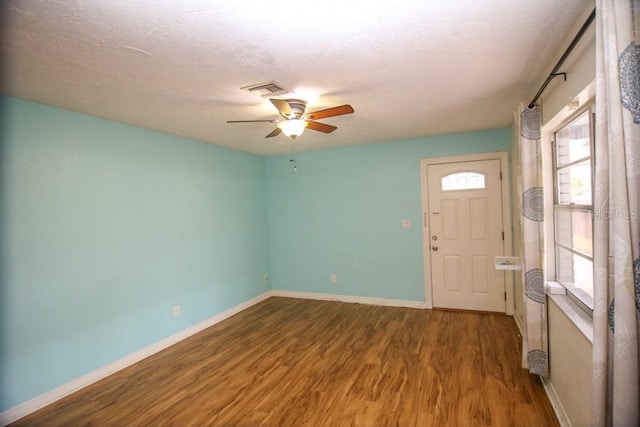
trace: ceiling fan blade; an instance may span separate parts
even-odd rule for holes
[[[285,117],[289,117],[293,115],[293,112],[289,103],[285,100],[270,98],[270,100],[272,103],[278,110],[281,115]]]
[[[281,133],[282,133],[281,129],[278,127],[276,127],[273,131],[266,136],[265,137],[265,138],[269,138],[277,136]]]
[[[307,128],[317,131],[323,132],[326,133],[330,133],[337,129],[337,127],[335,126],[313,121],[308,121],[308,125]]]
[[[335,107],[310,113],[303,115],[303,119],[314,120],[330,117],[347,114],[354,113],[354,109],[349,105],[343,105],[341,106]]]
[[[277,121],[274,119],[270,119],[272,120],[230,120],[226,122],[229,123],[244,123],[263,122],[274,123]]]

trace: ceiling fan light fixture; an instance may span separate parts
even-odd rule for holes
[[[277,127],[287,136],[293,139],[301,135],[308,124],[305,120],[299,119],[291,119],[289,120],[285,120],[277,124]]]

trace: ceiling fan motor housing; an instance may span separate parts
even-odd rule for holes
[[[299,119],[305,113],[306,105],[306,101],[297,99],[286,99],[285,101],[288,103],[291,109],[291,114],[283,115],[286,119]]]

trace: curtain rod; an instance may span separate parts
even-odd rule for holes
[[[593,21],[594,21],[596,10],[594,9],[576,35],[560,59],[540,88],[528,106],[529,109],[534,108],[536,102],[548,85],[552,79],[559,75],[564,74],[566,81],[566,73],[558,73],[559,69],[578,43]]]

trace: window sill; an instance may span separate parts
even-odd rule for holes
[[[552,293],[548,286],[547,291],[547,295],[567,317],[585,337],[589,342],[593,344],[593,320],[580,308],[565,295]]]

